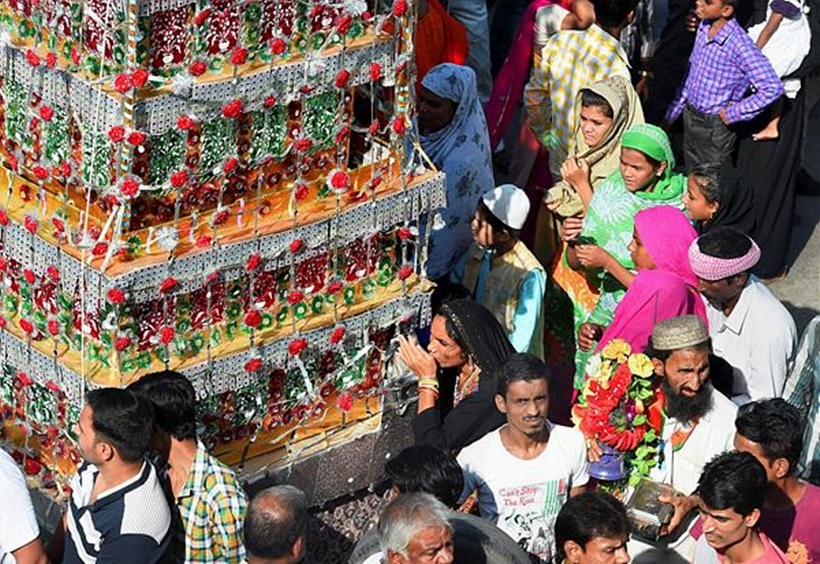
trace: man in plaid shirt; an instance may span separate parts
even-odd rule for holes
[[[187,378],[177,372],[165,371],[145,376],[128,388],[142,395],[154,404],[156,419],[154,447],[167,461],[166,478],[176,509],[173,516],[175,538],[173,554],[175,562],[198,563],[236,563],[245,561],[246,552],[242,542],[242,533],[247,507],[247,497],[233,471],[209,454],[196,436],[196,401],[193,386]]]
[[[768,60],[760,51],[746,32],[734,18],[735,0],[696,0],[696,15],[703,20],[698,29],[685,83],[667,111],[666,122],[673,123],[683,112],[684,122],[684,152],[688,171],[700,165],[719,164],[732,153],[736,139],[732,124],[753,119],[783,94],[783,86]],[[745,96],[751,87],[754,91],[751,95]]]

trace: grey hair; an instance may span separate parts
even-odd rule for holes
[[[383,510],[378,523],[378,535],[382,552],[387,556],[391,550],[407,557],[406,550],[412,538],[421,531],[428,528],[445,528],[451,532],[454,530],[448,520],[452,513],[442,502],[428,493],[415,492],[400,495],[395,499]]]
[[[720,202],[722,197],[720,184],[721,170],[719,166],[713,164],[697,165],[692,169],[691,174],[707,202],[710,203]]]
[[[299,537],[303,534],[308,517],[306,496],[302,491],[291,485],[275,485],[260,492],[251,500],[244,527],[244,540],[246,549],[250,554],[259,558],[280,558],[289,553]]]

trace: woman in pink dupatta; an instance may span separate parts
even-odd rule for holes
[[[636,352],[643,351],[646,347],[654,325],[658,322],[685,314],[696,314],[708,325],[704,303],[697,290],[697,279],[689,266],[688,248],[698,235],[690,222],[680,210],[671,206],[656,206],[641,211],[635,215],[633,239],[629,246],[630,251],[638,272],[624,297],[615,310],[613,321],[604,332],[597,348],[598,352],[611,340],[617,338],[626,340]]]

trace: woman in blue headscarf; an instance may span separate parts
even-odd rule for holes
[[[419,94],[417,123],[422,147],[437,168],[446,174],[447,190],[447,205],[439,211],[444,224],[431,232],[427,270],[428,278],[435,279],[446,276],[472,242],[471,223],[479,197],[495,187],[487,124],[477,96],[475,73],[468,67],[447,63],[432,68],[423,79]]]

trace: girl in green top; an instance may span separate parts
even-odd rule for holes
[[[675,161],[667,135],[658,126],[640,123],[624,133],[621,142],[620,167],[604,181],[592,196],[584,218],[567,218],[564,222],[564,238],[569,244],[565,257],[569,266],[575,270],[583,270],[590,286],[598,289],[600,295],[594,308],[588,309],[574,301],[574,313],[577,349],[575,387],[580,388],[583,383],[586,362],[601,335],[599,326],[609,326],[615,308],[634,278],[633,265],[628,247],[633,237],[634,217],[637,212],[656,205],[672,205],[683,209],[682,196],[686,186],[686,176],[673,172]]]

